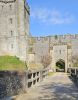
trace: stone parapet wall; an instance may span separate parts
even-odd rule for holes
[[[20,92],[21,93],[22,88],[23,90],[23,86],[22,82],[24,77],[24,73],[20,74],[19,72],[13,71],[14,72],[6,71],[7,72],[2,71],[4,72],[0,71],[0,97],[11,96],[15,95],[13,94],[18,94]]]
[[[35,70],[31,71],[22,72],[20,71],[21,72],[17,71],[0,71],[0,98],[3,98],[4,97],[17,95],[21,93],[25,93],[29,88],[35,85],[39,82],[43,80],[43,78],[45,78],[48,74],[49,69],[40,69],[42,70],[37,70],[33,71]]]
[[[68,72],[69,72],[72,78],[77,84],[78,87],[78,67],[74,67],[70,68],[72,67],[68,68]]]

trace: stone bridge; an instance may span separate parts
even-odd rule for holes
[[[32,88],[25,94],[17,96],[16,100],[78,100],[78,89],[74,83],[72,81],[69,75],[70,74],[62,73],[56,73],[51,76],[49,76],[45,79],[44,80],[44,81],[38,84],[34,87]]]

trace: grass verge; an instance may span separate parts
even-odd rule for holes
[[[18,60],[20,59],[15,56],[0,56],[0,70],[25,70],[25,63],[20,60]]]

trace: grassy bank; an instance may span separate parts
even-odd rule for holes
[[[25,63],[19,60],[17,57],[13,56],[0,56],[0,70],[25,70]]]

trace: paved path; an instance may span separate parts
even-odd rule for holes
[[[16,100],[78,100],[78,89],[68,76],[67,74],[63,73],[57,73],[52,76],[50,76],[45,79],[44,80],[44,81],[35,87],[34,87],[27,92],[29,93],[22,95],[18,96]]]

